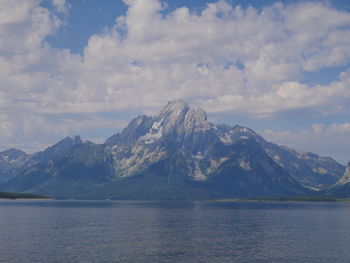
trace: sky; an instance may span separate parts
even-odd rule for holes
[[[204,109],[208,114],[209,120],[215,123],[239,124],[253,129],[270,141],[296,149],[332,157],[345,165],[350,158],[350,0],[305,1],[241,0],[102,0],[0,0],[0,151],[15,147],[30,153],[42,150],[67,136],[79,135],[83,138],[99,143],[123,129],[133,117],[142,114],[156,114],[169,100],[182,99],[188,102],[191,107]]]

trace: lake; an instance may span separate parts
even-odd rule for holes
[[[71,262],[218,262],[281,263],[285,262],[296,263],[320,262],[329,263],[350,263],[350,203],[316,202],[156,202],[122,201],[72,201],[0,200],[0,262],[55,262],[60,263]]]

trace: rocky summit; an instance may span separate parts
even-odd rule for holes
[[[0,185],[0,190],[18,192],[29,192],[43,194],[58,198],[102,199],[200,199],[260,196],[303,195],[314,194],[314,189],[323,189],[337,183],[346,168],[329,157],[322,157],[312,153],[305,153],[269,142],[252,130],[238,125],[232,127],[226,124],[216,125],[208,121],[206,113],[201,109],[193,109],[183,100],[170,101],[156,116],[141,115],[133,119],[123,131],[112,136],[103,144],[97,144],[87,141],[83,141],[77,136],[73,138],[68,137],[43,151],[32,155],[15,167]]]

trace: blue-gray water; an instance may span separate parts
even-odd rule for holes
[[[350,203],[272,202],[219,203],[215,202],[144,202],[110,201],[2,201],[0,203],[0,262],[132,262],[218,262],[281,263],[285,262],[296,263],[320,262],[329,263],[350,263]]]

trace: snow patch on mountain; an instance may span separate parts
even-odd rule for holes
[[[252,169],[249,162],[246,161],[242,159],[238,159],[237,162],[238,160],[238,165],[244,170],[251,171]]]
[[[343,185],[349,183],[350,183],[350,161],[347,166],[346,170],[344,174],[341,178],[337,184],[338,185]]]
[[[163,135],[163,126],[161,126],[163,120],[159,120],[161,121],[155,122],[153,123],[148,133],[143,136],[141,136],[138,140],[143,142],[146,144],[150,144],[154,143],[160,139]]]
[[[201,152],[197,152],[196,155],[192,155],[193,158],[200,160],[204,159],[204,157],[202,153]]]
[[[199,181],[203,181],[207,179],[207,176],[204,175],[201,170],[198,162],[196,162],[195,165],[194,176],[194,180]]]

